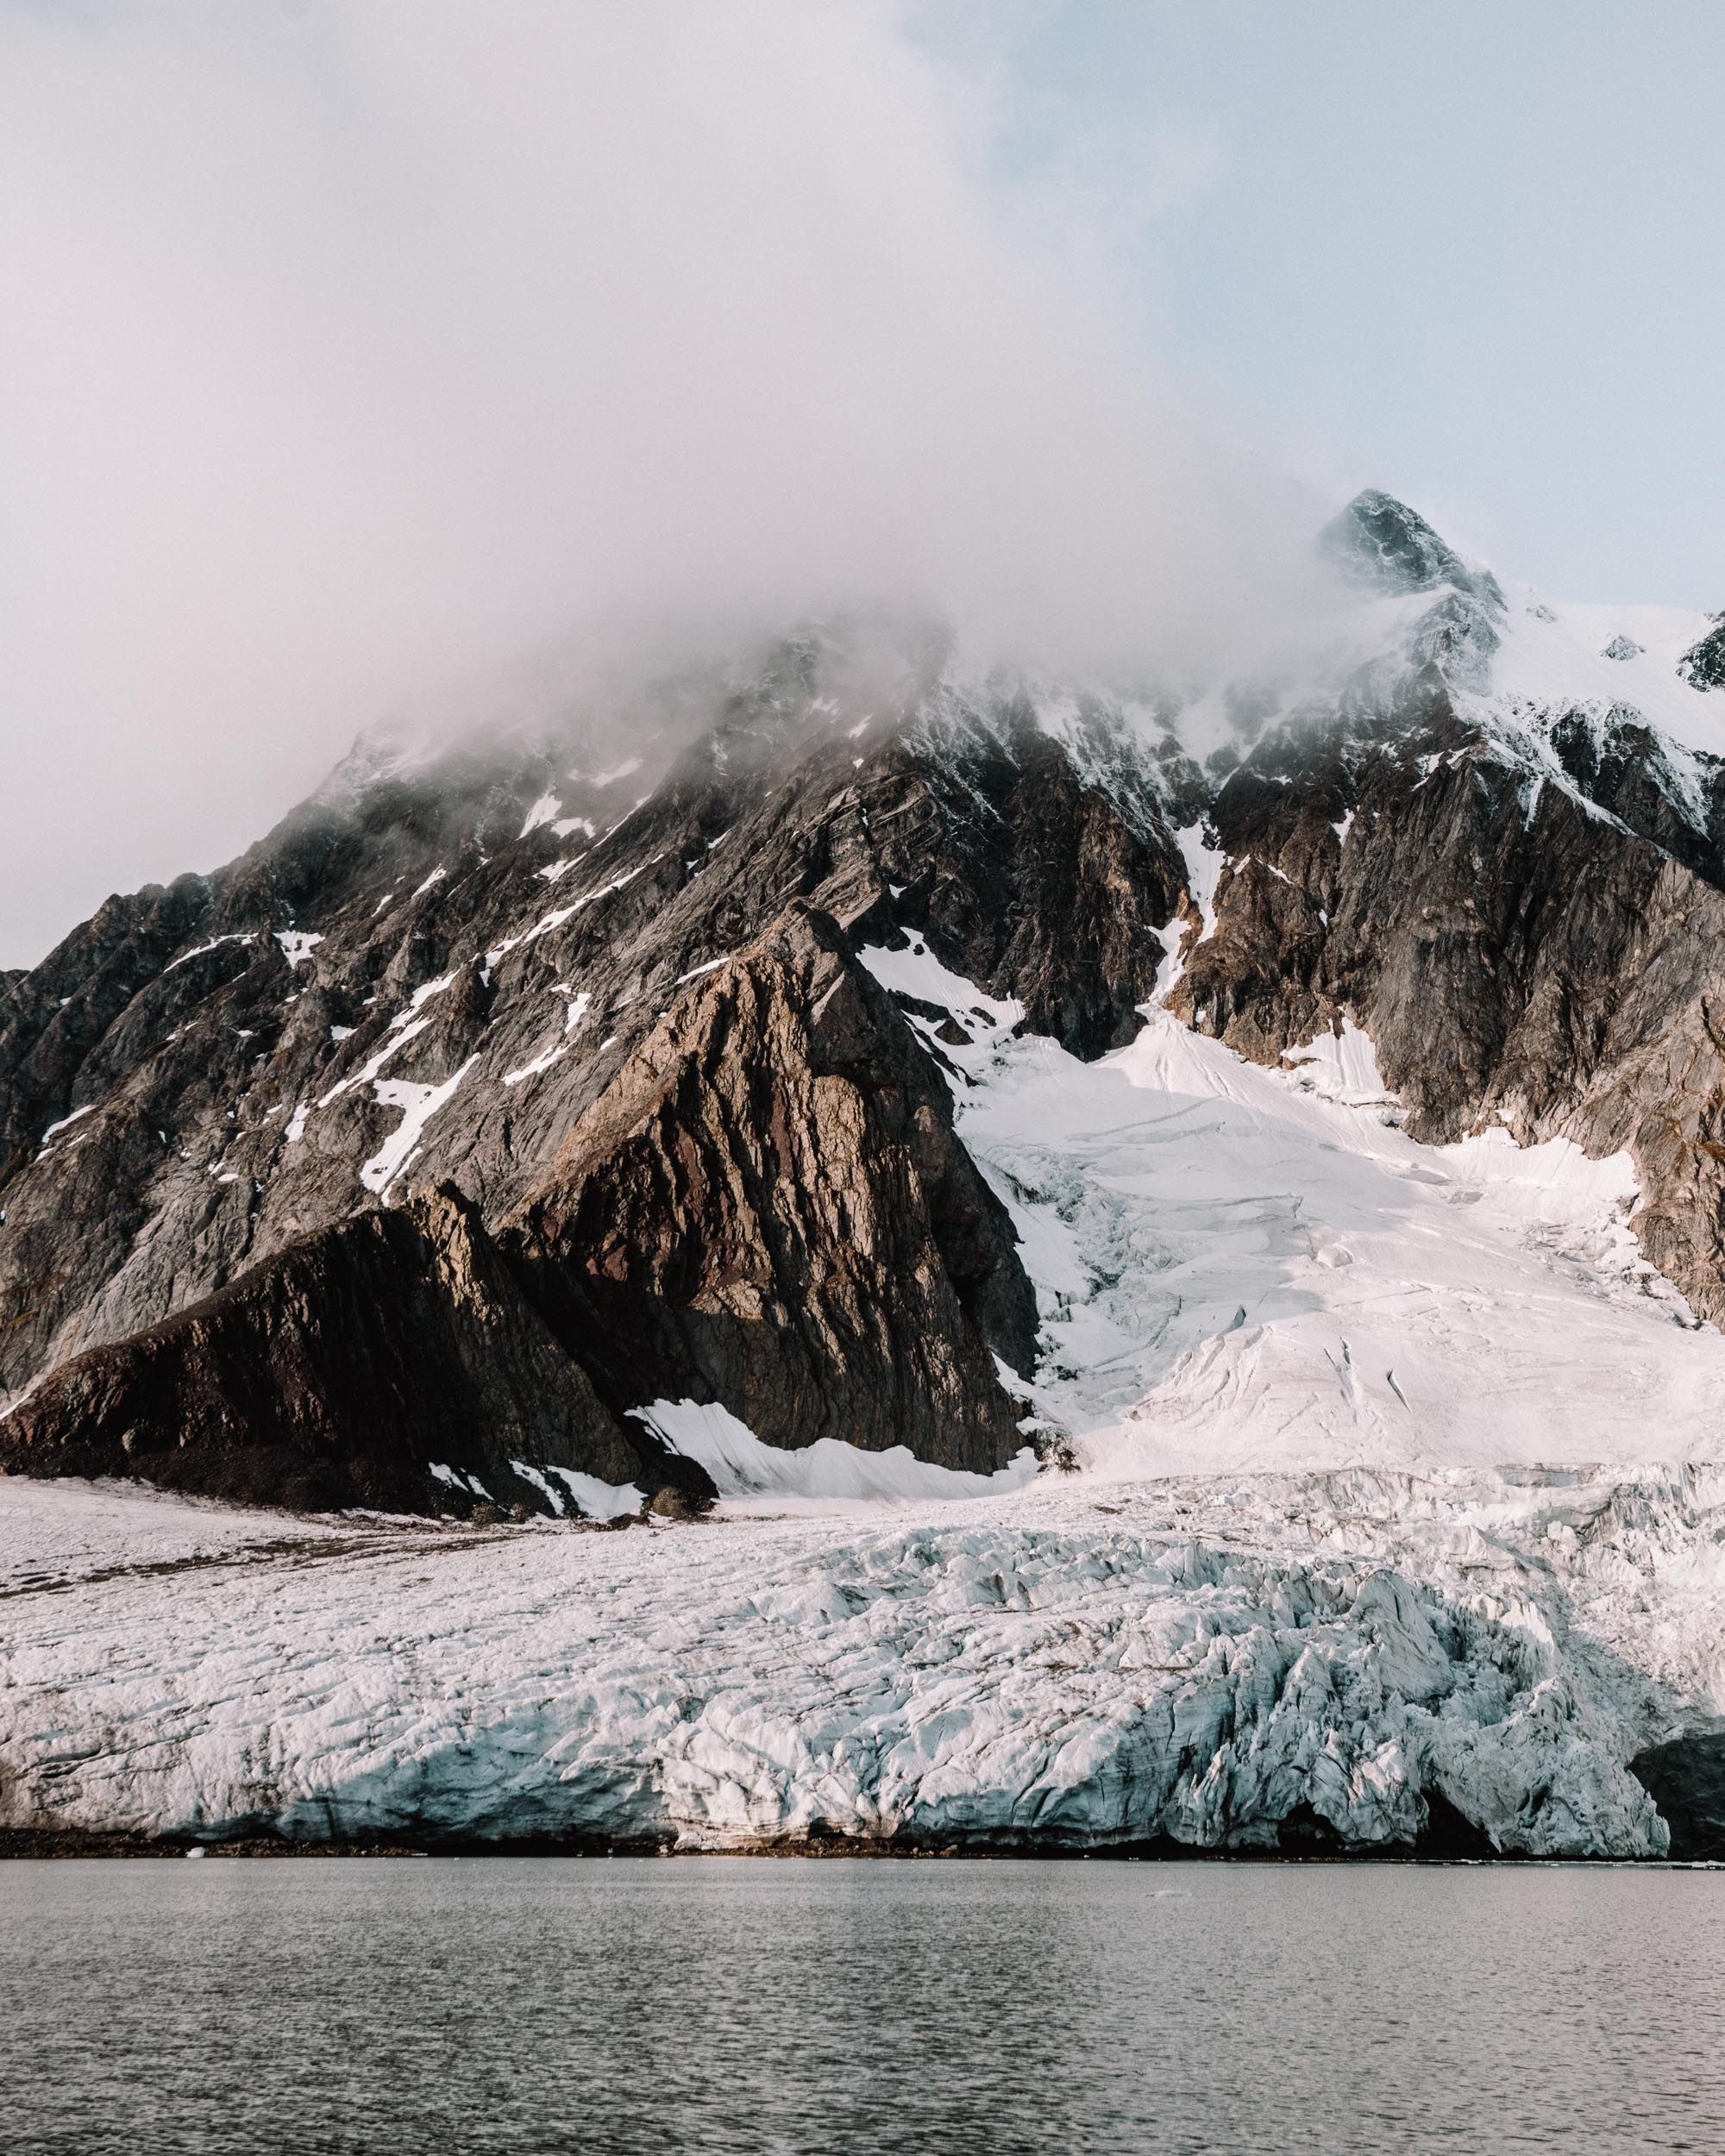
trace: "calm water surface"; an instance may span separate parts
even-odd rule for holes
[[[0,1864],[0,2144],[9,2153],[126,2152],[1126,2152],[1717,2151],[1725,2145],[1725,1874],[1620,1871],[949,1862],[299,1859]]]

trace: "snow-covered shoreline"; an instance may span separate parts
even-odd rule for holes
[[[1317,1823],[1364,1853],[1419,1845],[1431,1796],[1507,1856],[1660,1858],[1665,1827],[1627,1763],[1677,1728],[1725,1720],[1725,1647],[1717,1627],[1725,1471],[1680,1469],[1184,1477],[1127,1485],[1050,1474],[1021,1493],[849,1518],[730,1520],[606,1534],[546,1524],[482,1534],[225,1513],[101,1487],[0,1482],[5,1619],[0,1658],[0,1826],[16,1832],[311,1840],[550,1839],[714,1849],[819,1844],[1101,1846],[1169,1838],[1194,1850],[1275,1850],[1280,1821]]]

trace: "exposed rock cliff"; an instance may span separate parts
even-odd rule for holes
[[[1416,1135],[1440,1143],[1499,1120],[1523,1141],[1565,1135],[1597,1156],[1628,1148],[1643,1181],[1637,1229],[1650,1257],[1709,1316],[1725,1315],[1725,1065],[1717,1019],[1725,986],[1725,906],[1710,847],[1684,824],[1694,868],[1581,788],[1528,770],[1435,691],[1422,728],[1401,738],[1313,755],[1290,775],[1245,766],[1220,791],[1210,825],[1226,861],[1215,888],[1214,931],[1189,949],[1172,1007],[1251,1059],[1268,1062],[1349,1015],[1370,1034]],[[1645,758],[1624,768],[1593,768],[1593,784],[1655,829],[1679,814]],[[1648,798],[1630,803],[1631,778]]]
[[[791,1447],[833,1435],[875,1451],[900,1444],[949,1467],[994,1470],[1019,1449],[1016,1410],[994,1376],[990,1351],[1026,1373],[1034,1361],[1035,1305],[1006,1213],[954,1136],[948,1088],[897,1008],[854,960],[831,919],[800,904],[760,943],[714,971],[657,1026],[569,1135],[546,1186],[524,1215],[532,1244],[577,1281],[605,1331],[640,1368],[664,1374],[663,1390],[719,1400],[764,1439]]]
[[[1697,689],[1725,691],[1725,614],[1716,617],[1714,627],[1687,652],[1678,662],[1679,675]]]
[[[615,1485],[640,1482],[652,1490],[669,1478],[644,1432],[630,1438],[551,1333],[466,1203],[445,1190],[391,1210],[368,1209],[260,1262],[230,1288],[129,1340],[90,1351],[56,1371],[0,1425],[0,1464],[18,1472],[140,1476],[166,1488],[269,1504],[424,1510],[455,1501],[466,1511],[473,1495],[432,1464],[481,1477],[484,1489],[506,1505],[535,1499],[512,1463],[568,1467]]]
[[[1127,1031],[1162,951],[1150,924],[1174,903],[1179,862],[1140,799],[1127,815],[1021,711],[997,728],[956,717],[919,742],[902,737],[890,714],[837,724],[813,678],[770,704],[748,699],[668,770],[547,789],[543,761],[475,763],[363,779],[310,806],[233,869],[111,906],[9,993],[0,1041],[0,1123],[12,1136],[0,1198],[0,1382],[12,1396],[68,1355],[158,1322],[223,1287],[255,1263],[367,1202],[448,1180],[495,1225],[530,1200],[566,1139],[657,1022],[712,965],[764,933],[798,895],[860,932],[892,937],[900,919],[941,921],[956,955],[988,980],[1027,979],[1037,1022],[1090,1053]],[[614,789],[644,787],[632,808]]]
[[[10,1457],[94,1459],[137,1428],[216,1430],[224,1399],[264,1447],[356,1463],[373,1448],[335,1408],[283,1407],[388,1366],[350,1327],[273,1333],[267,1282],[293,1278],[310,1312],[367,1251],[379,1309],[401,1295],[442,1342],[426,1368],[475,1367],[425,1230],[397,1218],[408,1196],[446,1186],[511,1319],[553,1354],[575,1420],[534,1423],[505,1345],[496,1389],[438,1419],[404,1407],[388,1457],[458,1460],[551,1457],[578,1422],[588,1472],[649,1473],[628,1409],[663,1395],[719,1402],[779,1445],[831,1434],[968,1467],[1000,1464],[1022,1413],[992,1374],[994,1354],[1029,1375],[1035,1313],[1001,1213],[955,1134],[939,1062],[963,1063],[963,995],[906,1025],[852,956],[923,937],[934,960],[1080,1057],[1120,1047],[1177,955],[1169,1008],[1262,1064],[1350,1018],[1367,1033],[1418,1137],[1441,1141],[1487,1125],[1634,1156],[1644,1248],[1705,1313],[1725,1314],[1725,1088],[1718,961],[1725,895],[1725,733],[1705,617],[1550,605],[1465,560],[1407,506],[1373,492],[1335,520],[1323,546],[1358,596],[1334,663],[1298,683],[1222,682],[1118,698],[957,673],[926,640],[884,672],[834,630],[792,636],[736,680],[681,681],[621,748],[565,732],[418,761],[363,755],[238,863],[110,904],[32,973],[0,981],[0,1395]],[[182,1480],[233,1447],[132,1447]],[[248,1326],[250,1375],[220,1360]]]
[[[856,962],[831,918],[799,904],[764,942],[715,970],[649,1036],[571,1132],[547,1184],[499,1245],[451,1186],[393,1208],[365,1210],[258,1262],[229,1288],[135,1336],[88,1351],[58,1369],[0,1425],[0,1464],[29,1472],[141,1475],[166,1487],[264,1501],[417,1509],[448,1501],[451,1468],[487,1495],[547,1510],[562,1494],[518,1469],[571,1469],[611,1485],[707,1484],[621,1413],[661,1397],[719,1401],[768,1441],[794,1447],[833,1434],[875,1451],[901,1445],[942,1465],[993,1471],[1019,1451],[1018,1410],[995,1376],[991,1351],[1028,1370],[1034,1358],[1035,1305],[1005,1212],[954,1137],[947,1087],[899,1011]]]

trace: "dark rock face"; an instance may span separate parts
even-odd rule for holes
[[[538,1470],[567,1467],[614,1484],[632,1482],[685,1512],[712,1494],[702,1470],[667,1453],[626,1408],[662,1397],[722,1401],[768,1440],[794,1447],[831,1434],[876,1450],[902,1444],[943,1464],[993,1471],[1019,1450],[1015,1407],[995,1376],[992,1352],[1030,1368],[1037,1319],[1008,1219],[954,1135],[946,1087],[897,1007],[858,965],[831,918],[798,905],[765,942],[706,976],[632,1055],[571,1134],[543,1190],[497,1241],[450,1185],[392,1208],[369,1208],[258,1262],[232,1286],[165,1322],[64,1363],[0,1425],[0,1465],[22,1472],[141,1475],[166,1487],[260,1502],[416,1509],[449,1503],[449,1468],[502,1502],[550,1509]]]
[[[898,918],[924,930],[950,965],[993,993],[1013,995],[1026,1005],[1026,1025],[1088,1059],[1132,1038],[1165,951],[1157,931],[1175,916],[1185,892],[1185,868],[1168,825],[1178,786],[1195,789],[1195,768],[1145,767],[1101,711],[1088,713],[1076,743],[1066,747],[1041,731],[1027,706],[1010,703],[987,729],[970,714],[951,713],[938,734],[925,730],[908,753],[919,756],[921,796],[912,813],[883,836],[883,862],[894,881],[908,884]]]
[[[424,780],[370,771],[309,805],[230,871],[112,906],[33,975],[7,984],[0,1102],[18,1132],[0,1194],[0,1370],[22,1405],[0,1427],[13,1466],[143,1474],[177,1486],[302,1501],[423,1504],[430,1459],[492,1482],[511,1457],[657,1489],[676,1480],[628,1408],[662,1396],[722,1400],[772,1441],[797,1445],[825,1433],[993,1470],[1021,1444],[992,1355],[1029,1368],[1036,1314],[1004,1215],[954,1137],[945,1081],[850,948],[961,903],[966,863],[986,853],[940,741],[916,749],[886,725],[872,753],[811,712],[806,651],[630,805],[604,802],[615,774],[575,784],[536,759],[466,763]],[[1043,1006],[1077,1044],[1120,1032],[1128,997],[1148,987],[1159,944],[1113,970],[1178,870],[1155,853],[1147,893],[1116,868],[1146,843],[1027,724],[993,769],[1000,798],[1027,818],[1026,761],[1060,780],[1037,807],[1037,837],[991,870],[990,894],[1038,962]],[[505,1343],[452,1319],[439,1262],[396,1219],[405,1194],[446,1186],[510,1325],[560,1358],[543,1395],[582,1411],[536,1422]],[[720,1145],[708,1165],[757,1179],[738,1213],[653,1184],[634,1125],[648,1043],[685,1059],[675,1104],[656,1124],[664,1146],[680,1119]],[[395,1307],[430,1390],[416,1392],[382,1344],[336,1313]],[[615,1256],[598,1194],[628,1209],[639,1294],[586,1250],[588,1226]],[[773,1318],[751,1326],[708,1304],[715,1267],[756,1285]],[[1095,864],[1096,950],[1064,941],[1078,862]],[[284,1282],[308,1314],[301,1331],[273,1322]],[[781,921],[771,955],[727,962]],[[599,1129],[612,1129],[627,1158],[603,1159]],[[526,1223],[555,1221],[555,1252]],[[417,1144],[389,1142],[417,1114]]]
[[[1671,1831],[1670,1858],[1678,1862],[1725,1862],[1725,1731],[1684,1736],[1644,1752],[1630,1762],[1630,1770],[1653,1798]]]
[[[1725,613],[1716,618],[1716,626],[1679,660],[1678,673],[1693,686],[1701,690],[1725,690]]]
[[[631,1444],[577,1363],[562,1351],[465,1202],[443,1190],[394,1210],[368,1210],[266,1259],[231,1288],[129,1340],[95,1350],[61,1367],[0,1425],[0,1462],[11,1472],[140,1476],[161,1486],[251,1502],[422,1511],[450,1501],[451,1483],[431,1475],[432,1462],[478,1477],[498,1501],[509,1505],[537,1495],[511,1463],[568,1466],[618,1483],[659,1475],[651,1440]]]
[[[1320,535],[1320,549],[1343,580],[1371,592],[1401,594],[1435,593],[1433,605],[1413,624],[1407,643],[1407,658],[1415,668],[1433,668],[1455,686],[1483,691],[1489,684],[1489,664],[1501,641],[1498,632],[1507,605],[1496,578],[1484,569],[1470,569],[1425,520],[1407,505],[1377,490],[1364,490]]]
[[[1036,1310],[1006,1213],[955,1137],[945,1085],[893,1002],[855,962],[831,918],[800,905],[764,940],[711,975],[656,1028],[569,1135],[546,1186],[523,1219],[530,1243],[576,1281],[605,1331],[640,1369],[665,1374],[664,1391],[720,1400],[767,1441],[793,1447],[829,1435],[874,1450],[901,1444],[941,1464],[990,1471],[1019,1449],[1015,1410],[993,1375],[991,1351],[1026,1372],[1033,1360]]]
[[[1475,597],[1502,610],[1504,602],[1501,588],[1488,571],[1471,570],[1419,513],[1378,489],[1367,489],[1359,493],[1320,535],[1320,548],[1341,573],[1372,589],[1398,592],[1419,592],[1446,589]]]
[[[1191,1023],[1262,1062],[1350,1015],[1372,1036],[1386,1080],[1407,1102],[1414,1135],[1443,1143],[1501,1118],[1522,1143],[1563,1134],[1596,1155],[1628,1147],[1642,1179],[1643,1206],[1634,1223],[1649,1256],[1707,1316],[1725,1315],[1725,1066],[1716,1017],[1725,987],[1725,898],[1714,884],[1583,793],[1519,768],[1438,699],[1421,730],[1397,741],[1317,752],[1295,781],[1269,787],[1248,766],[1225,787],[1212,813],[1220,843],[1239,864],[1219,881],[1215,934],[1189,951],[1173,1006]],[[1648,824],[1678,815],[1651,759],[1621,755],[1594,771],[1617,802]],[[1697,862],[1717,861],[1709,840],[1685,826]],[[1341,790],[1352,793],[1350,819],[1333,814]]]
[[[699,970],[756,938],[800,894],[866,939],[894,937],[900,920],[962,908],[964,862],[984,848],[947,797],[936,750],[913,751],[884,719],[859,749],[850,726],[745,700],[745,709],[666,771],[578,783],[533,760],[359,781],[303,812],[218,877],[111,906],[7,993],[0,1050],[0,1125],[12,1134],[0,1206],[0,1400],[72,1355],[160,1322],[240,1278],[248,1268],[367,1202],[450,1180],[497,1224],[532,1197],[575,1124]],[[1064,937],[1074,892],[1029,846],[994,878],[982,939],[1041,950],[1040,1007],[1079,1044],[1116,1033],[1152,968],[1146,951],[1116,981],[1111,957]],[[1113,856],[1138,844],[1105,797],[1068,773],[1059,811],[1042,810],[1049,843],[1111,879]],[[1095,899],[1097,920],[1129,940],[1161,899],[1113,881]],[[438,1089],[455,1085],[399,1160],[386,1151],[411,1088]],[[637,805],[613,796],[625,782],[644,789]]]
[[[994,990],[1023,994],[1035,1024],[1084,1054],[1129,1036],[1162,952],[1153,926],[1174,910],[1184,876],[1155,805],[1162,773],[1138,774],[1121,741],[1102,742],[1084,769],[1025,713],[957,711],[906,736],[891,711],[856,720],[792,668],[671,764],[574,780],[542,757],[479,760],[422,773],[362,772],[307,807],[229,871],[110,907],[7,993],[0,1029],[0,1123],[11,1144],[0,1196],[0,1402],[73,1353],[154,1324],[226,1286],[254,1263],[365,1203],[449,1180],[496,1225],[530,1199],[567,1136],[698,971],[759,937],[796,896],[832,915],[859,943],[925,924],[938,950]],[[398,1162],[386,1150],[405,1112],[400,1087],[439,1087],[455,1086]]]
[[[1720,884],[1725,865],[1725,767],[1713,767],[1709,760],[1694,760],[1706,783],[1699,805],[1690,795],[1654,732],[1633,712],[1619,705],[1603,715],[1568,711],[1553,721],[1547,736],[1552,751],[1579,795],[1616,818],[1632,832],[1672,856],[1710,883]]]

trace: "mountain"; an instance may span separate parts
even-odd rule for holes
[[[606,709],[431,751],[364,743],[313,798],[229,868],[111,900],[35,969],[0,982],[0,1468],[333,1515],[292,1548],[332,1583],[373,1561],[364,1518],[613,1520],[912,1503],[973,1522],[893,1538],[709,1544],[661,1588],[723,1608],[764,1565],[776,1582],[712,1648],[680,1633],[604,1713],[584,1690],[548,1740],[590,1761],[527,1807],[546,1832],[725,1839],[858,1831],[1273,1843],[1291,1820],[1356,1843],[1657,1853],[1670,1836],[1628,1762],[1653,1745],[1671,1818],[1708,1782],[1725,1679],[1716,1667],[1717,1402],[1725,1369],[1725,699],[1716,623],[1682,610],[1566,605],[1468,562],[1404,504],[1368,492],[1320,535],[1339,596],[1324,636],[1288,673],[1118,692],[965,665],[923,628],[836,621]],[[197,1769],[222,1830],[528,1832],[470,1755],[379,1804],[376,1758],[355,1759],[350,1797],[260,1795],[247,1765],[300,1710],[285,1694],[242,1747]],[[975,1660],[950,1617],[975,1592],[991,1609],[1062,1608],[1075,1670],[1032,1710],[1021,1659],[974,1664],[975,1752],[950,1785],[917,1748],[946,1709],[913,1672]],[[884,1717],[855,1760],[775,1693],[745,1743],[722,1696],[781,1651],[756,1626],[803,1612]],[[1197,1715],[1184,1673],[1222,1602],[1233,1646],[1205,1678],[1204,1735],[1139,1739],[1136,1715]],[[76,1814],[171,1833],[187,1821],[142,1771]],[[756,1763],[709,1787],[660,1727],[700,1727]],[[1026,1733],[1099,1713],[1087,1783]],[[125,1629],[67,1636],[57,1688],[94,1683]],[[368,1710],[386,1723],[423,1705],[386,1658]],[[1131,1645],[1138,1595],[1167,1604],[1167,1639]],[[461,1634],[423,1645],[460,1699]],[[172,1633],[190,1602],[137,1601],[135,1621]],[[1121,1720],[1120,1672],[1144,1664],[1157,1685]],[[1325,1670],[1280,1714],[1321,1627]],[[303,1605],[310,1639],[348,1604]]]
[[[1664,610],[1559,608],[1465,563],[1414,511],[1374,491],[1341,513],[1320,543],[1358,598],[1343,654],[1314,680],[1128,702],[1007,676],[968,682],[926,638],[883,680],[850,625],[800,634],[708,695],[710,721],[690,744],[638,725],[635,753],[598,768],[580,731],[418,756],[364,749],[313,799],[229,869],[116,899],[0,997],[0,1457],[22,1471],[140,1473],[168,1487],[279,1501],[447,1508],[459,1473],[534,1509],[550,1501],[510,1459],[646,1488],[691,1481],[635,1413],[662,1399],[718,1402],[773,1445],[831,1438],[985,1472],[1011,1463],[1038,1355],[1035,1291],[1006,1206],[954,1129],[987,1000],[1019,1007],[1013,1025],[1087,1063],[1132,1043],[1152,1004],[1260,1067],[1358,1031],[1412,1138],[1439,1145],[1496,1128],[1633,1164],[1640,1250],[1703,1317],[1725,1310],[1725,1079],[1715,1018],[1725,906],[1725,694],[1705,686],[1709,624]],[[961,985],[921,996],[888,968],[915,946]]]

